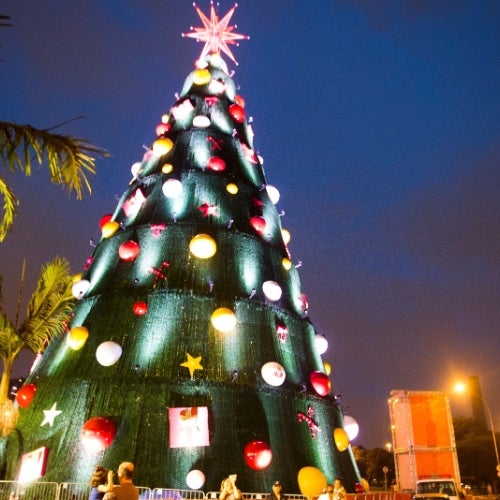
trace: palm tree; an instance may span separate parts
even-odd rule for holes
[[[23,348],[27,348],[35,353],[42,352],[47,342],[57,335],[63,332],[66,325],[70,318],[74,298],[71,291],[72,285],[72,280],[68,261],[57,256],[53,261],[42,266],[36,289],[32,295],[28,304],[25,318],[20,327],[17,327],[17,318],[13,323],[4,313],[2,307],[2,280],[0,275],[0,357],[3,362],[3,370],[0,383],[0,405],[8,400],[8,388],[14,361]]]
[[[69,193],[76,192],[77,199],[81,199],[84,188],[90,193],[91,188],[87,175],[96,173],[95,156],[109,156],[106,151],[89,143],[85,140],[51,132],[55,127],[48,129],[37,129],[30,125],[19,125],[15,123],[0,121],[0,170],[6,169],[12,173],[19,171],[27,176],[31,176],[33,160],[40,165],[46,161],[48,165],[51,182],[63,186]],[[0,175],[0,196],[4,198],[3,211],[3,216],[0,220],[0,242],[2,242],[13,225],[17,212],[18,199],[3,177]],[[6,22],[10,16],[0,15],[0,27],[11,26]]]
[[[51,182],[63,186],[70,193],[75,192],[78,200],[82,198],[84,188],[91,194],[91,188],[88,178],[88,174],[96,174],[95,156],[108,156],[106,151],[84,140],[66,135],[51,133],[49,129],[40,130],[28,125],[22,125],[0,121],[0,166],[12,173],[18,171],[24,173],[27,177],[31,175],[33,159],[39,164],[47,161]],[[16,217],[18,201],[15,195],[2,176],[0,176],[0,194],[4,199],[4,212],[3,217],[0,221],[0,242],[4,240]]]

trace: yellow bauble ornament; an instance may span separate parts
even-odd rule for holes
[[[222,307],[215,310],[212,314],[210,318],[212,324],[215,329],[221,332],[226,333],[230,332],[236,325],[237,320],[235,315],[233,311],[227,308]]]
[[[217,247],[215,240],[211,236],[207,234],[202,234],[197,235],[192,238],[189,244],[189,248],[192,254],[198,258],[207,259],[212,257],[216,253]]]
[[[89,335],[88,329],[82,326],[74,327],[70,330],[67,339],[67,343],[70,348],[74,350],[78,350],[82,348],[86,341]]]
[[[286,229],[283,228],[281,231],[283,240],[286,246],[290,242],[291,236],[290,232]]]
[[[304,496],[311,497],[319,496],[323,491],[327,484],[326,479],[323,473],[318,469],[314,467],[307,466],[300,469],[297,477],[299,488],[301,492]]]
[[[119,229],[120,225],[118,222],[114,221],[108,221],[103,225],[101,229],[102,237],[104,238],[108,238],[114,235],[118,229]]]
[[[335,428],[333,432],[333,435],[336,446],[339,451],[344,451],[348,448],[349,444],[349,438],[347,432],[342,428]]]
[[[193,73],[193,83],[196,85],[204,85],[210,82],[211,78],[210,70],[206,69],[196,69]]]
[[[154,155],[158,157],[163,155],[167,153],[172,149],[174,144],[172,140],[170,138],[164,137],[165,138],[160,138],[155,141],[152,146],[152,150]]]

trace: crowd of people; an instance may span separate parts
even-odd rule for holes
[[[345,489],[340,478],[336,478],[333,484],[327,484],[326,491],[319,496],[317,500],[344,500],[347,494]]]
[[[237,475],[233,474],[223,480],[221,486],[219,500],[243,500],[243,495],[236,485]],[[318,498],[318,500],[345,500],[347,493],[343,485],[341,478],[336,478],[333,484],[327,484],[325,491]],[[275,481],[272,485],[270,494],[268,495],[267,500],[285,500],[286,496],[283,493],[282,485],[280,481]]]
[[[122,462],[118,468],[117,475],[119,484],[114,484],[114,474],[112,470],[108,470],[100,465],[96,466],[90,481],[91,491],[89,500],[139,500],[139,490],[133,483],[134,464],[130,462]],[[221,481],[219,500],[244,500],[243,495],[236,484],[237,478],[237,474],[232,474]],[[327,484],[325,492],[318,497],[318,500],[345,500],[346,492],[341,479],[337,478],[333,484]],[[267,500],[285,500],[285,496],[280,481],[275,481],[272,485],[270,494],[268,495]]]
[[[114,474],[112,470],[106,470],[103,466],[97,465],[90,480],[91,492],[88,500],[139,500],[139,489],[133,484],[134,464],[130,462],[122,462],[118,468],[117,475],[119,484],[114,484]]]

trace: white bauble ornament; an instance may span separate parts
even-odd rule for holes
[[[282,294],[282,290],[280,286],[274,281],[269,280],[269,281],[264,282],[262,286],[263,291],[268,300],[275,302],[276,301],[280,300]]]
[[[315,347],[316,351],[320,356],[326,352],[328,348],[328,342],[326,338],[322,335],[320,334],[316,334],[314,340]]]
[[[85,294],[88,290],[90,286],[90,282],[87,280],[83,279],[76,282],[72,285],[72,294],[75,298],[79,300],[82,299]]]
[[[353,417],[349,415],[345,415],[343,419],[343,427],[348,436],[349,440],[350,441],[351,441],[356,438],[359,432],[359,426],[357,422]]]
[[[200,490],[203,486],[205,482],[205,476],[203,472],[199,470],[194,469],[189,472],[186,477],[186,483],[190,489],[196,490]]]
[[[178,196],[182,193],[183,189],[182,183],[177,179],[169,179],[165,181],[162,187],[163,194],[168,198],[174,198]]]
[[[268,362],[263,365],[261,369],[261,374],[263,378],[266,383],[272,386],[278,386],[282,385],[286,377],[286,373],[282,365],[276,362]]]
[[[97,361],[103,366],[111,366],[118,361],[122,354],[122,350],[121,346],[117,343],[112,341],[105,341],[98,346],[95,353]]]

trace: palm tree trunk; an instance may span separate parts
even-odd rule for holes
[[[0,404],[4,403],[8,398],[9,385],[10,381],[13,364],[13,360],[7,359],[3,359],[3,370],[0,383]]]

